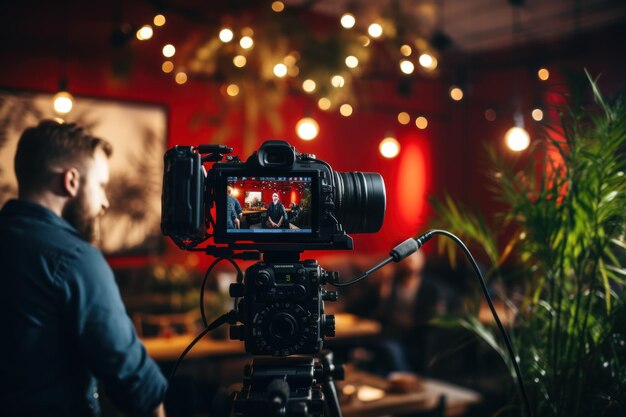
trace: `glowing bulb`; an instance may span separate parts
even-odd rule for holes
[[[310,93],[314,92],[316,88],[316,82],[310,79],[308,79],[303,82],[302,87],[305,92]]]
[[[229,96],[234,97],[238,95],[240,90],[239,86],[236,84],[231,84],[227,87],[226,91]]]
[[[343,117],[348,117],[352,115],[353,111],[353,109],[351,105],[349,104],[345,104],[341,105],[339,110],[341,115],[345,116]]]
[[[331,102],[328,98],[324,97],[323,97],[318,100],[318,107],[322,110],[329,110],[331,106]]]
[[[423,116],[420,116],[415,119],[415,127],[416,125],[418,129],[426,129],[428,126],[428,119]]]
[[[318,136],[319,130],[319,126],[315,119],[309,117],[305,117],[298,121],[296,125],[296,131],[299,137],[304,140],[308,141],[313,139]]]
[[[343,77],[339,75],[336,75],[331,78],[331,83],[334,87],[339,88],[343,87],[345,85],[345,81]]]
[[[406,57],[410,56],[412,52],[412,48],[408,45],[405,44],[401,46],[400,51],[402,55]]]
[[[461,101],[464,95],[463,91],[460,87],[456,86],[453,85],[450,89],[450,97],[455,101]]]
[[[252,38],[248,36],[245,36],[241,38],[240,42],[240,46],[244,49],[249,49],[253,47],[254,42]]]
[[[378,38],[382,35],[383,31],[383,30],[381,25],[377,23],[372,23],[368,28],[368,34],[374,38]]]
[[[424,68],[433,70],[437,67],[438,63],[437,59],[433,56],[427,53],[424,53],[420,55],[419,60],[420,65]]]
[[[65,91],[59,91],[53,98],[53,107],[56,112],[60,114],[65,114],[69,113],[72,109],[73,105],[73,96],[69,92]]]
[[[153,18],[153,22],[155,26],[159,27],[163,26],[166,22],[166,19],[164,15],[160,14],[158,14]]]
[[[178,72],[175,76],[175,82],[180,85],[185,84],[187,81],[187,77],[186,73],[181,71],[182,72]]]
[[[281,1],[274,1],[271,6],[271,7],[273,11],[278,13],[283,11],[285,7],[284,3]]]
[[[347,13],[342,16],[340,21],[342,26],[347,29],[354,27],[356,20],[354,16],[351,14]]]
[[[153,37],[153,30],[151,26],[149,25],[144,25],[137,31],[136,36],[139,40],[147,40]]]
[[[391,137],[386,137],[380,142],[379,146],[379,150],[382,156],[386,158],[392,158],[396,157],[399,153],[400,149],[400,144],[395,138]]]
[[[163,47],[162,52],[165,57],[169,58],[174,56],[176,51],[175,47],[171,44],[168,44]]]
[[[357,67],[359,63],[358,59],[354,56],[348,56],[347,58],[346,56],[345,62],[346,66],[350,68],[355,68]]]
[[[550,75],[550,73],[548,69],[544,68],[540,68],[537,73],[539,79],[543,81],[547,81],[549,79]]]
[[[233,63],[236,67],[241,68],[245,66],[247,62],[247,61],[246,57],[242,55],[238,55],[233,58]]]
[[[273,69],[274,75],[280,78],[285,77],[283,76],[287,75],[287,67],[285,64],[279,63],[280,64],[276,64]]]
[[[165,61],[162,65],[162,71],[165,73],[170,73],[172,72],[174,68],[174,64],[170,61]]]
[[[534,121],[539,121],[543,120],[544,115],[542,110],[540,108],[536,108],[532,110],[531,115]]]
[[[525,150],[529,146],[530,142],[530,138],[528,134],[525,129],[516,126],[508,130],[505,135],[505,141],[508,147],[513,151],[517,152]]]
[[[400,63],[400,68],[402,72],[406,74],[410,74],[413,73],[414,69],[414,65],[411,61],[407,60],[402,60]]]
[[[219,38],[223,43],[227,43],[233,40],[234,34],[232,30],[228,28],[223,28],[219,33]]]
[[[397,117],[399,123],[403,125],[407,125],[410,121],[410,115],[406,112],[400,112]]]

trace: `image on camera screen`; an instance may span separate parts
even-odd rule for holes
[[[226,232],[230,234],[243,233],[312,233],[311,212],[312,177],[303,176],[293,177],[242,177],[227,177],[226,214]]]

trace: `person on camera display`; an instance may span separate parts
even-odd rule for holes
[[[0,344],[0,380],[5,382],[0,393],[0,414],[9,416],[96,416],[100,414],[98,381],[104,386],[110,401],[129,416],[165,416],[162,402],[167,386],[166,380],[141,343],[127,314],[111,269],[100,251],[94,245],[98,220],[110,205],[105,190],[109,177],[108,159],[112,152],[111,144],[89,134],[78,125],[43,121],[22,133],[14,159],[18,188],[18,198],[7,202],[0,211],[0,287],[0,326],[5,333],[4,342]]]
[[[268,228],[280,228],[284,227],[287,221],[287,213],[285,208],[281,202],[279,201],[279,197],[277,193],[272,193],[272,202],[268,205],[267,210],[267,219],[266,224]]]
[[[234,191],[233,187],[229,185],[227,188],[227,229],[240,229],[241,225],[241,219],[243,211],[241,206],[239,202],[236,198],[232,196],[233,191]]]

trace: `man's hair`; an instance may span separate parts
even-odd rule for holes
[[[27,128],[22,134],[19,140],[14,160],[14,166],[20,193],[26,192],[39,191],[45,188],[50,179],[50,175],[55,168],[71,166],[77,168],[83,175],[86,160],[94,155],[97,149],[101,149],[109,158],[112,153],[112,147],[109,142],[91,135],[82,128],[73,123],[69,124],[61,123],[51,120],[44,120],[34,127]]]

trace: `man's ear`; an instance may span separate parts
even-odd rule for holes
[[[80,185],[80,172],[75,168],[70,168],[64,172],[63,179],[63,187],[66,193],[71,197],[75,197],[78,193]]]

